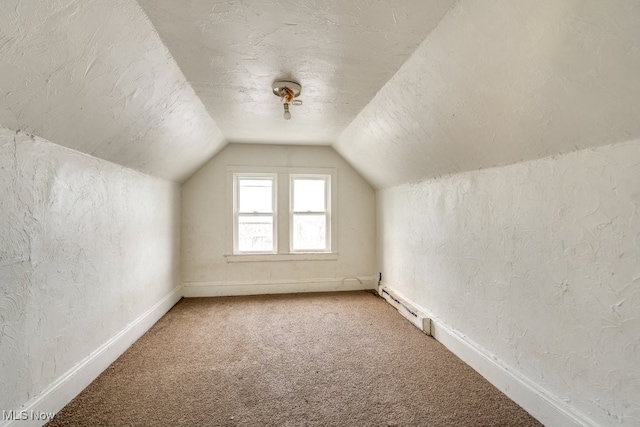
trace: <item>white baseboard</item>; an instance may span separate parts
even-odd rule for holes
[[[594,427],[598,425],[537,384],[513,372],[491,357],[489,352],[475,343],[467,337],[454,330],[435,318],[426,310],[400,294],[385,284],[379,291],[386,289],[392,295],[431,318],[431,332],[433,337],[440,342],[458,357],[479,373],[498,389],[523,408],[544,425],[550,427],[558,426],[567,427]]]
[[[128,325],[121,331],[98,348],[33,398],[27,402],[18,410],[13,412],[17,415],[18,420],[10,421],[0,421],[0,427],[40,427],[50,420],[37,420],[40,414],[57,413],[85,388],[179,301],[182,296],[182,290],[179,285],[160,301]],[[27,418],[20,421],[20,417]]]
[[[373,277],[359,277],[355,278],[339,278],[298,280],[235,282],[183,282],[183,297],[210,297],[290,293],[319,292],[342,291],[376,289],[376,279]]]

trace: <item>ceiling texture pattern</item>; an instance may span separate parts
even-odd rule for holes
[[[141,4],[188,80],[226,137],[231,142],[314,144],[330,145],[416,49],[451,6],[454,0],[402,0],[390,1],[368,0],[191,0],[177,2],[173,0],[139,0]],[[302,107],[292,107],[293,120],[287,122],[282,120],[283,110],[280,101],[271,91],[272,82],[278,78],[293,79],[302,83]]]
[[[182,182],[229,142],[332,145],[377,188],[474,169],[506,164],[640,137],[640,3],[636,0],[605,2],[598,0],[496,0],[490,1],[456,0],[233,0],[7,0],[0,3],[0,126],[35,134],[56,143],[156,176]],[[283,78],[301,82],[303,106],[292,106],[292,121],[283,120],[280,100],[270,92],[272,81]]]
[[[179,182],[187,178],[224,145],[224,138],[155,31],[145,14],[134,0],[6,0],[0,3],[0,125],[15,131],[19,130],[42,137],[52,142],[159,177]]]
[[[640,3],[636,0],[605,2],[598,0],[551,0],[523,1],[504,0],[500,1],[459,1],[411,57],[380,91],[339,138],[334,147],[377,188],[389,187],[402,183],[544,157],[573,150],[640,139]]]

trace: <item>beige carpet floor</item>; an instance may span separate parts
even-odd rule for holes
[[[183,299],[86,389],[63,409],[47,426],[56,426],[540,426],[538,422],[435,340],[420,332],[382,299],[368,292],[343,292],[338,293]]]

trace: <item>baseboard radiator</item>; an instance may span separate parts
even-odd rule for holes
[[[423,313],[422,313],[405,300],[384,286],[380,286],[378,292],[386,301],[397,309],[399,313],[413,324],[424,333],[430,336],[432,336],[431,319]]]

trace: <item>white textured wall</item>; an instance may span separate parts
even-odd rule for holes
[[[257,283],[278,280],[285,281],[289,280],[362,277],[376,275],[375,258],[375,193],[369,184],[359,175],[330,147],[277,146],[267,145],[230,144],[186,182],[182,186],[183,209],[182,214],[182,281],[187,285],[202,283],[214,284],[251,281]],[[337,260],[323,261],[257,262],[228,263],[225,256],[228,246],[227,238],[231,238],[232,225],[228,219],[228,211],[232,210],[231,200],[227,200],[226,177],[228,165],[279,167],[314,167],[336,168],[338,173],[338,204],[337,213],[339,256]]]
[[[179,187],[175,184],[148,176],[56,145],[44,140],[0,128],[0,410],[17,409],[172,291],[179,282]]]
[[[406,184],[378,192],[379,256],[382,265],[383,281],[429,311],[444,324],[468,337],[504,366],[534,382],[600,425],[640,426],[640,193],[640,140],[570,153],[566,155],[503,167],[460,174],[414,184]]]

